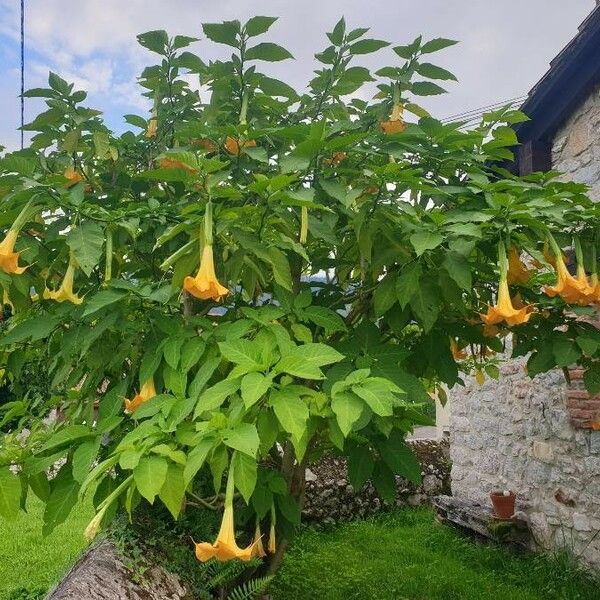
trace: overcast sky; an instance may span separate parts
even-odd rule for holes
[[[273,26],[271,39],[285,45],[297,60],[265,66],[265,70],[299,88],[306,82],[315,66],[313,55],[328,44],[323,32],[330,30],[343,13],[349,27],[371,27],[370,36],[399,44],[408,43],[421,32],[427,39],[441,36],[460,40],[460,44],[444,51],[434,61],[454,72],[460,82],[447,86],[449,94],[427,100],[426,105],[436,116],[443,117],[525,94],[548,68],[548,63],[575,34],[578,26],[593,8],[596,0],[394,0],[182,0],[26,0],[26,88],[44,85],[50,69],[89,92],[88,104],[104,111],[109,125],[118,132],[125,127],[121,115],[131,112],[143,113],[148,109],[137,93],[135,78],[152,57],[134,41],[137,33],[153,29],[165,29],[172,34],[180,33],[202,38],[200,23],[247,17],[257,14],[279,16],[280,20]],[[18,144],[19,43],[19,0],[0,0],[0,144],[14,149]],[[227,48],[202,40],[192,47],[205,60],[224,54]],[[386,49],[355,64],[377,67],[392,51]],[[27,99],[26,119],[32,120],[40,106]]]

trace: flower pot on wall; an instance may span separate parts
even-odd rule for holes
[[[510,519],[514,516],[515,510],[515,504],[516,496],[514,492],[510,491],[495,491],[490,494],[494,510],[495,516],[500,519]]]

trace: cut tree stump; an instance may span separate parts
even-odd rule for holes
[[[146,564],[141,583],[134,583],[131,571],[126,568],[119,556],[116,548],[110,540],[103,540],[86,551],[79,560],[47,598],[47,600],[193,600],[193,597],[177,576],[157,565]]]
[[[495,517],[491,508],[477,503],[455,498],[451,496],[442,495],[434,498],[432,503],[441,522],[449,522],[486,538],[497,542],[519,546],[526,548],[531,548],[533,539],[527,521],[521,518],[515,517],[509,520],[501,520]]]

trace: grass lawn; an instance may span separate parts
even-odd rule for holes
[[[350,523],[323,531],[305,529],[297,536],[272,587],[273,600],[482,600],[503,598],[514,600],[599,600],[600,583],[578,573],[568,561],[528,555],[518,555],[497,547],[477,544],[454,530],[436,523],[430,509],[405,509],[367,521]],[[21,515],[14,524],[0,520],[0,600],[37,600],[70,566],[85,545],[81,532],[93,514],[90,506],[78,507],[67,522],[46,539],[41,537],[42,505],[36,498],[29,502],[29,515]]]
[[[42,537],[43,511],[44,505],[31,494],[28,500],[28,514],[20,513],[16,521],[10,523],[0,517],[0,600],[34,600],[44,597],[42,594],[55,584],[76,559],[86,544],[82,531],[94,514],[91,504],[80,505],[74,509],[67,521],[46,538]]]
[[[273,585],[274,600],[482,600],[502,598],[512,600],[598,600],[600,596],[600,581],[594,581],[577,573],[569,561],[529,555],[517,555],[499,547],[476,544],[451,528],[435,523],[430,509],[406,509],[368,521],[350,523],[330,530],[325,533],[309,529],[297,537]]]

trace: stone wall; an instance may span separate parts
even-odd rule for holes
[[[529,379],[524,372],[525,359],[507,361],[501,368],[500,382],[489,380],[480,386],[472,380],[451,395],[450,453],[452,462],[452,494],[459,498],[489,504],[489,493],[495,489],[511,489],[517,493],[517,508],[528,520],[539,547],[549,550],[560,548],[571,550],[587,563],[600,567],[600,431],[577,429],[572,426],[566,406],[566,385],[561,371],[554,371]]]
[[[563,178],[590,185],[590,196],[600,201],[600,87],[599,85],[566,121],[555,135],[552,150],[552,160],[553,168],[565,174]]]
[[[563,548],[571,550],[586,562],[600,569],[600,432],[584,428],[577,418],[573,418],[579,407],[574,405],[576,391],[568,392],[562,372],[556,371],[541,375],[531,381],[524,371],[525,359],[507,361],[501,368],[500,382],[488,381],[481,387],[471,380],[464,389],[454,389],[451,394],[450,445],[452,464],[452,492],[456,497],[489,504],[489,493],[494,489],[512,489],[518,494],[517,507],[529,521],[538,546],[548,550]],[[600,200],[600,86],[597,86],[565,122],[555,135],[552,150],[553,167],[564,174],[562,178],[588,184],[592,198]]]

